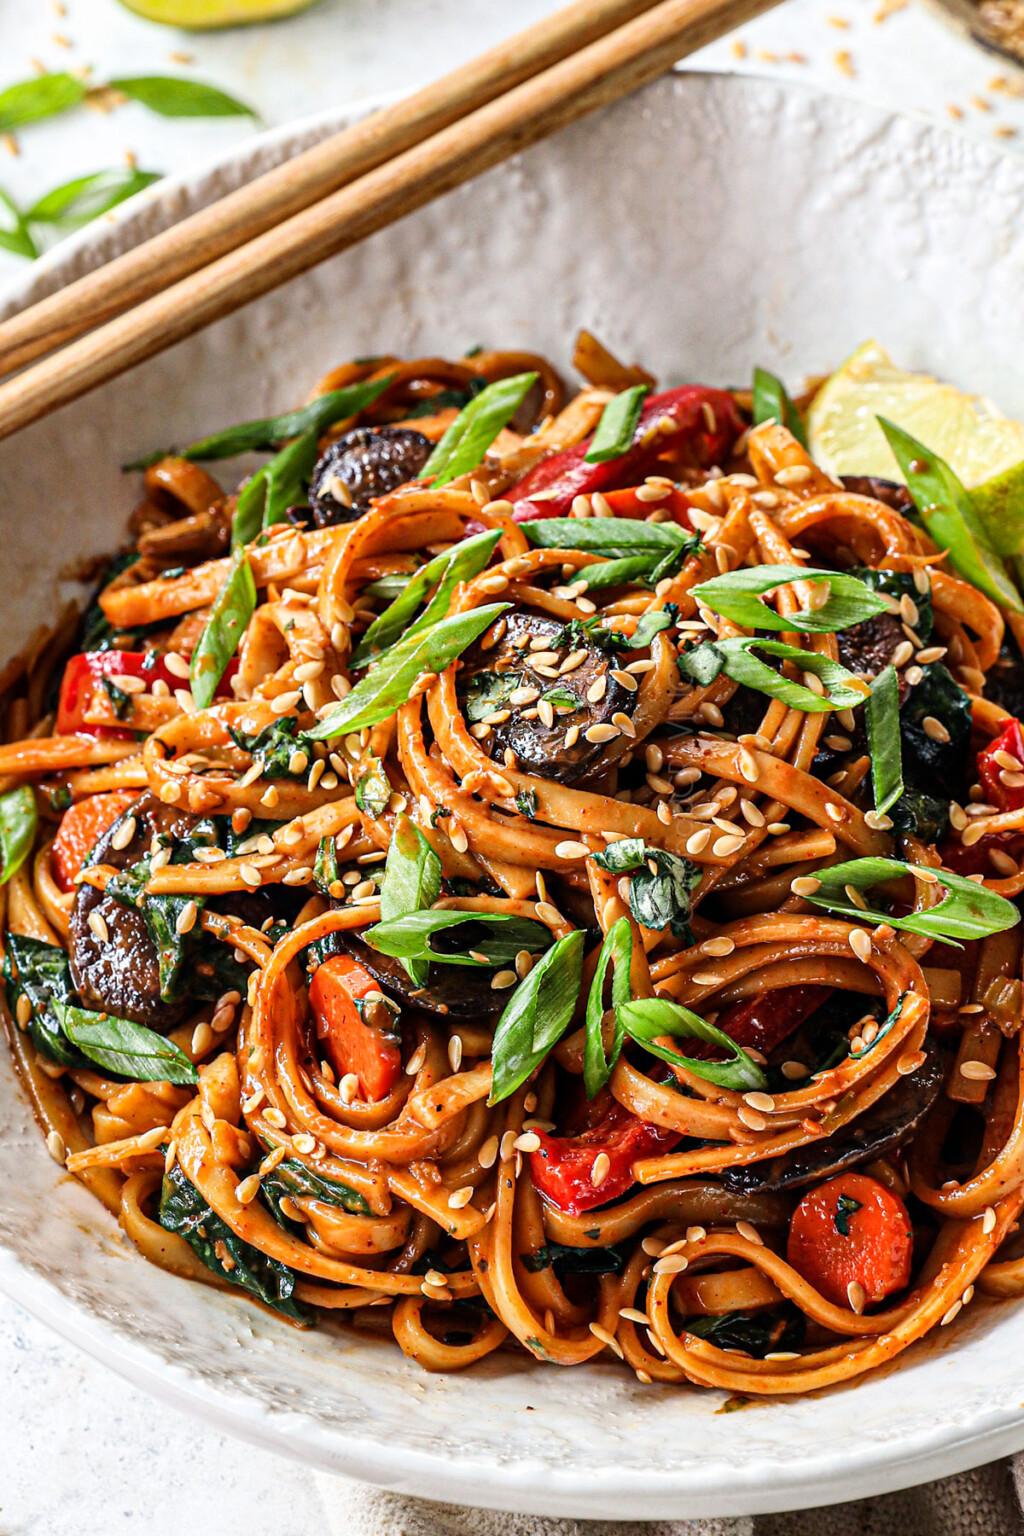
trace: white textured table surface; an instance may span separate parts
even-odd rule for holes
[[[129,1386],[0,1297],[0,1531],[3,1536],[172,1536],[254,1531],[257,1536],[344,1536],[346,1484],[225,1438]],[[545,0],[326,0],[307,14],[281,25],[203,36],[154,27],[122,11],[115,0],[9,0],[0,6],[0,87],[31,73],[35,59],[54,69],[91,65],[97,76],[180,72],[204,78],[253,104],[267,125],[284,123],[332,105],[418,84],[496,41],[515,24],[524,26],[555,7]],[[948,119],[953,127],[1024,149],[1024,79],[956,37],[918,4],[889,0],[790,0],[784,7],[695,58],[699,67],[776,74]],[[69,177],[121,164],[130,152],[143,168],[169,172],[217,154],[254,130],[242,120],[167,122],[131,105],[103,117],[83,112],[23,131],[14,156],[0,148],[0,186],[25,204]],[[21,264],[0,253],[0,286],[15,276]]]

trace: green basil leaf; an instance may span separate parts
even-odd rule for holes
[[[375,819],[379,819],[387,809],[392,790],[384,765],[379,758],[370,757],[370,766],[358,779],[355,789],[355,797],[358,808]]]
[[[845,893],[848,885],[862,892],[881,884],[913,873],[913,866],[901,861],[884,858],[861,858],[818,870],[814,877],[821,882],[815,894],[805,898],[813,904],[858,923],[881,924],[947,941],[973,940],[1014,927],[1021,918],[1016,906],[1005,898],[972,881],[943,869],[932,870],[937,880],[949,894],[937,905],[925,911],[898,917],[870,908],[865,911],[856,906]]]
[[[588,998],[585,1023],[586,1031],[584,1054],[584,1084],[588,1099],[593,1099],[607,1081],[619,1057],[625,1036],[624,1024],[619,1013],[619,1005],[630,1002],[630,966],[632,954],[632,937],[628,919],[621,917],[610,928],[603,941]],[[606,1054],[602,1035],[602,1020],[605,1011],[603,997],[606,975],[610,964],[614,965],[612,981],[612,1005],[615,1010],[615,1031],[610,1052]]]
[[[10,132],[29,122],[61,113],[80,103],[86,94],[86,87],[83,81],[67,73],[43,74],[37,78],[17,83],[0,92],[0,133]]]
[[[577,929],[556,942],[514,991],[498,1022],[492,1046],[493,1083],[488,1103],[493,1105],[505,1099],[520,1087],[563,1035],[571,1020],[577,1004],[582,972],[584,933]]]
[[[538,378],[537,372],[530,372],[499,380],[489,385],[466,406],[444,434],[421,472],[421,478],[434,477],[434,487],[438,488],[475,469],[482,461],[488,449],[500,432],[511,420]]]
[[[789,430],[806,450],[807,446],[806,430],[800,414],[781,381],[767,370],[755,367],[753,382],[753,420],[756,425],[772,418]]]
[[[351,664],[355,669],[365,665],[404,635],[419,633],[431,626],[448,612],[452,593],[458,582],[470,580],[485,568],[501,536],[501,530],[490,530],[462,541],[431,560],[413,575],[397,598],[369,627],[362,637],[353,655]],[[437,587],[426,609],[414,622],[409,623],[431,589]]]
[[[173,118],[196,117],[244,116],[256,117],[254,110],[215,87],[200,82],[178,77],[144,76],[111,79],[108,86],[123,93],[159,115]]]
[[[1008,575],[1002,561],[992,548],[967,492],[951,468],[940,458],[892,422],[882,417],[877,418],[928,531],[940,550],[948,548],[950,563],[958,573],[991,598],[1018,613],[1024,613],[1024,603]]]
[[[374,949],[398,959],[422,959],[444,964],[468,966],[503,966],[511,964],[520,950],[539,951],[549,940],[549,931],[544,925],[529,919],[485,912],[432,909],[410,913],[364,930],[362,937]],[[474,939],[465,952],[438,951],[429,942],[434,933],[475,922],[492,931],[479,942]],[[477,961],[468,952],[469,948],[487,958]]]
[[[868,687],[844,667],[824,656],[779,642],[753,637],[738,637],[705,643],[679,653],[678,665],[681,674],[704,687],[723,671],[734,680],[807,713],[821,713],[855,707],[864,702]],[[752,654],[754,648],[793,663],[820,678],[826,690],[823,698],[801,684],[788,680]]]
[[[47,1058],[68,1066],[82,1066],[84,1059],[65,1037],[53,1008],[53,1002],[70,1003],[76,999],[67,952],[63,947],[8,931],[4,939],[3,973],[8,1006],[12,1019],[17,1019],[19,999],[24,995],[31,1009],[26,1029],[37,1049]]]
[[[236,456],[247,452],[271,450],[313,428],[318,435],[338,421],[357,414],[372,405],[394,379],[392,374],[384,378],[355,384],[319,396],[302,408],[271,418],[258,419],[225,429],[180,450],[163,449],[125,465],[126,470],[144,469],[170,454],[193,461],[210,461]]]
[[[440,859],[430,843],[408,817],[400,816],[397,820],[389,848],[380,895],[380,911],[383,924],[411,913],[431,908],[440,894],[442,871]],[[427,986],[429,962],[419,959],[407,959],[402,963],[417,987]]]
[[[750,629],[815,633],[831,633],[851,627],[888,610],[886,601],[855,577],[844,573],[787,565],[768,565],[736,569],[693,588],[693,595],[702,605],[740,625]],[[827,581],[830,595],[818,610],[802,609],[788,616],[781,615],[760,600],[759,596],[798,579],[818,585]]]
[[[883,815],[904,792],[902,766],[898,677],[895,669],[890,663],[873,681],[870,694],[865,702],[865,719],[872,771],[872,782],[875,810]]]
[[[592,438],[590,447],[584,458],[586,463],[601,463],[621,457],[632,447],[645,396],[650,393],[650,385],[640,384],[626,389],[614,397],[605,407]]]
[[[641,839],[620,839],[609,845],[603,852],[592,855],[595,864],[610,873],[634,872],[630,884],[630,908],[637,922],[648,928],[660,931],[670,928],[674,935],[692,941],[688,920],[691,909],[691,893],[702,877],[700,868],[689,860],[665,850],[645,845]]]
[[[256,585],[251,568],[242,550],[235,550],[226,580],[211,609],[210,616],[191,657],[190,668],[191,691],[198,707],[204,710],[212,701],[217,687],[255,610],[257,599]]]
[[[837,1231],[844,1237],[849,1237],[849,1218],[862,1208],[862,1202],[843,1192],[839,1197],[834,1218],[834,1224]]]
[[[67,1038],[90,1060],[115,1075],[141,1081],[165,1081],[178,1086],[190,1086],[199,1082],[196,1068],[174,1042],[145,1027],[128,1020],[92,1012],[54,1000],[52,1004]]]
[[[366,675],[337,706],[306,734],[306,740],[327,739],[369,727],[390,716],[398,706],[407,700],[414,683],[422,671],[441,672],[511,605],[499,602],[441,620],[424,631],[405,637],[380,657]]]
[[[25,221],[32,224],[49,224],[65,229],[78,227],[101,215],[161,179],[160,174],[126,167],[98,172],[69,181],[46,194],[24,213]]]
[[[614,631],[620,649],[645,649],[649,647],[656,634],[670,628],[674,622],[673,615],[665,609],[655,609],[641,615],[632,634],[628,636]]]
[[[6,883],[17,871],[31,852],[35,839],[38,822],[38,815],[35,797],[30,786],[25,785],[9,790],[0,796],[0,885]]]
[[[715,1084],[733,1090],[763,1090],[767,1085],[767,1077],[751,1057],[724,1032],[680,1004],[658,998],[649,998],[618,1005],[626,1035],[669,1064],[678,1065]],[[658,1038],[666,1035],[700,1039],[718,1046],[730,1054],[729,1062],[716,1062],[692,1059],[656,1044]]]
[[[591,553],[620,557],[634,556],[640,552],[661,554],[683,548],[694,549],[701,543],[699,537],[670,522],[652,523],[637,519],[621,518],[553,518],[531,520],[520,525],[532,544],[545,548],[575,549]],[[589,576],[589,566],[584,574]]]
[[[298,718],[295,714],[277,718],[254,735],[245,733],[231,726],[226,728],[233,742],[261,764],[260,777],[264,779],[290,779],[294,781],[304,780],[306,769],[294,773],[291,768],[292,757],[300,749],[297,737]]]
[[[40,253],[28,229],[21,211],[8,194],[0,187],[0,212],[8,215],[5,228],[0,228],[0,249],[8,250],[13,254],[33,259]]]

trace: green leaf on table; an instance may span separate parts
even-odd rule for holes
[[[948,549],[950,563],[959,574],[995,601],[1018,613],[1024,613],[1024,602],[1007,573],[1003,562],[993,549],[968,493],[950,467],[911,435],[885,418],[877,418],[928,532],[940,550]]]
[[[165,1081],[178,1086],[190,1086],[199,1082],[195,1066],[174,1042],[141,1025],[125,1019],[92,1012],[54,1000],[53,1006],[66,1038],[92,1062],[117,1076],[140,1081]]]
[[[388,852],[380,894],[381,923],[386,923],[411,913],[431,908],[440,894],[442,871],[440,859],[429,842],[406,815],[397,819]],[[427,985],[429,962],[418,959],[407,959],[402,962],[415,985],[421,987]]]
[[[929,871],[948,894],[936,906],[897,917],[869,906],[865,911],[852,902],[847,892],[848,885],[862,893],[889,882],[913,874],[914,866],[898,860],[868,857],[820,868],[813,877],[820,882],[817,891],[804,899],[817,906],[861,924],[887,924],[894,928],[921,934],[947,942],[976,940],[1014,927],[1021,919],[1015,905],[1005,898],[966,878],[940,868]]]
[[[235,456],[247,452],[276,450],[283,443],[312,429],[318,434],[339,421],[355,415],[373,404],[393,380],[393,374],[383,378],[358,383],[318,396],[306,406],[274,417],[258,419],[227,428],[179,450],[162,449],[124,466],[126,470],[144,469],[170,454],[190,460],[207,462]]]
[[[537,372],[530,372],[498,380],[489,385],[464,408],[439,441],[421,472],[421,478],[434,477],[434,487],[438,488],[478,467],[495,438],[511,420],[538,378]]]
[[[0,885],[6,883],[17,871],[31,852],[35,839],[38,823],[38,814],[34,792],[30,786],[25,785],[0,793]]]
[[[25,212],[24,219],[28,224],[47,224],[65,230],[77,228],[108,211],[160,179],[160,174],[126,167],[97,172],[71,180],[47,193]]]
[[[413,684],[423,671],[440,673],[490,626],[511,605],[499,602],[441,620],[426,630],[405,637],[380,656],[366,675],[336,707],[305,735],[308,740],[326,739],[367,728],[388,717],[409,698]]]
[[[352,657],[351,666],[357,668],[366,665],[400,638],[424,631],[448,613],[452,591],[459,582],[470,580],[485,568],[501,536],[501,530],[489,530],[461,541],[432,559],[413,575],[389,607],[373,621],[361,638]],[[433,595],[422,614],[412,622],[414,615],[433,588]]]
[[[864,703],[868,686],[839,663],[817,653],[758,637],[736,637],[702,644],[682,651],[677,658],[681,675],[706,688],[722,671],[734,680],[807,713],[821,713],[855,707]],[[784,677],[753,654],[755,649],[796,665],[820,679],[825,689],[825,697],[820,696],[807,687]]]
[[[871,763],[874,804],[876,812],[883,815],[904,792],[900,728],[899,683],[895,668],[890,664],[873,680],[870,693],[865,703],[865,721]]]
[[[755,367],[753,381],[753,420],[756,425],[772,418],[790,431],[803,447],[807,447],[806,431],[800,414],[781,381],[767,370]]]
[[[577,929],[556,942],[515,989],[496,1026],[492,1047],[493,1081],[488,1103],[493,1105],[505,1099],[520,1087],[563,1035],[571,1020],[577,1005],[582,971],[584,933]]]
[[[607,1081],[619,1057],[625,1036],[624,1026],[618,1012],[619,1005],[630,1001],[630,966],[632,955],[632,936],[628,918],[620,917],[605,935],[599,954],[588,998],[585,1023],[584,1084],[588,1099],[593,1099]],[[612,1006],[615,1010],[615,1028],[610,1052],[605,1051],[602,1029],[605,981],[610,964],[614,966],[612,978]]]
[[[257,116],[254,110],[217,88],[201,82],[179,77],[141,76],[112,79],[108,83],[110,88],[120,91],[159,115],[172,118],[234,116]]]
[[[219,683],[256,608],[257,592],[251,568],[242,550],[235,550],[225,582],[212,607],[209,618],[192,655],[190,663],[191,692],[199,709],[207,708],[212,701]]]
[[[420,959],[438,963],[465,966],[510,966],[523,948],[534,954],[546,946],[551,934],[544,925],[531,919],[486,912],[430,909],[410,913],[364,930],[361,936],[373,949],[401,960]],[[470,923],[486,930],[483,938],[475,931],[465,950],[440,950],[430,943],[434,935]]]
[[[843,630],[889,610],[886,601],[855,576],[839,572],[788,565],[760,565],[730,571],[693,588],[693,596],[700,604],[746,628],[809,633],[830,633]],[[781,615],[760,600],[761,596],[795,581],[805,581],[819,587],[827,583],[829,591],[826,601],[816,610],[801,609],[790,615]]]
[[[86,94],[86,86],[82,80],[68,73],[52,73],[15,84],[0,92],[0,133],[10,132],[30,122],[61,113],[80,103]]]
[[[768,1085],[765,1074],[749,1055],[724,1032],[681,1005],[661,998],[648,998],[622,1004],[616,1009],[626,1034],[654,1055],[671,1064],[679,1066],[717,1085],[737,1091],[762,1090]],[[700,1060],[686,1057],[657,1043],[665,1035],[687,1038],[697,1038],[721,1048],[731,1058],[724,1062]]]
[[[651,391],[648,384],[638,384],[619,393],[605,406],[585,457],[585,463],[602,463],[622,456],[632,447],[645,396]]]

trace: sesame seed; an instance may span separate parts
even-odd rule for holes
[[[989,1206],[984,1211],[982,1215],[982,1228],[983,1234],[988,1235],[993,1231],[996,1225],[996,1213],[993,1207]]]
[[[756,783],[759,773],[756,760],[748,748],[742,747],[740,753],[740,770],[743,777],[749,783]]]
[[[602,744],[617,738],[621,733],[616,725],[601,723],[588,727],[584,734],[586,739],[594,744]]]
[[[636,732],[632,721],[629,716],[620,711],[612,714],[612,724],[617,727],[622,734],[630,738],[635,738]]]
[[[855,955],[863,962],[867,962],[872,952],[872,944],[870,935],[864,929],[853,929],[849,936],[849,944]]]
[[[128,816],[115,831],[111,838],[111,847],[119,851],[124,850],[134,838],[136,830],[136,822],[134,816]]]
[[[942,1327],[948,1326],[956,1317],[962,1309],[963,1303],[961,1299],[957,1299],[944,1315],[941,1320],[940,1325]]]
[[[186,934],[194,928],[198,914],[197,903],[193,900],[188,900],[182,908],[175,921],[176,932],[180,935]]]
[[[448,837],[453,848],[460,853],[466,853],[469,845],[467,834],[460,824],[452,819],[449,824]]]
[[[943,744],[949,743],[950,739],[949,733],[945,726],[933,716],[925,716],[922,722],[922,727],[926,735],[931,739]]]
[[[514,1138],[513,1145],[514,1149],[521,1152],[533,1152],[539,1150],[541,1144],[539,1136],[535,1132],[527,1131]]]
[[[737,1110],[737,1117],[744,1126],[753,1131],[758,1132],[764,1131],[767,1127],[767,1122],[762,1115],[744,1106],[740,1106]]]
[[[976,1060],[966,1060],[960,1066],[959,1070],[961,1075],[967,1079],[977,1081],[986,1081],[995,1079],[996,1073],[992,1067],[983,1062]]]
[[[712,837],[711,828],[702,828],[688,838],[685,846],[688,854],[697,855],[706,848]]]
[[[240,1204],[247,1205],[251,1203],[259,1193],[260,1181],[258,1174],[251,1174],[235,1186],[235,1196]]]
[[[109,942],[109,933],[107,925],[101,913],[95,909],[89,913],[87,921],[88,926],[93,935],[100,943],[105,944]]]
[[[571,860],[587,857],[591,851],[587,845],[581,842],[570,840],[564,840],[555,845],[555,853],[560,859]]]
[[[864,1286],[858,1280],[851,1280],[847,1287],[847,1297],[851,1310],[858,1315],[862,1314],[866,1305],[867,1297]]]
[[[354,1073],[348,1073],[343,1076],[339,1084],[339,1091],[343,1103],[347,1105],[352,1103],[358,1095],[358,1076]]]
[[[812,476],[812,470],[807,465],[795,465],[788,467],[784,467],[776,472],[774,478],[777,483],[787,487],[802,485]]]
[[[914,647],[909,640],[904,639],[896,647],[891,656],[891,664],[897,668],[902,668],[914,657]]]
[[[514,986],[517,980],[516,972],[511,969],[505,969],[496,973],[492,979],[490,985],[493,990],[503,990],[508,988]]]
[[[873,830],[890,830],[893,825],[891,818],[884,814],[870,809],[864,816],[865,824]]]
[[[629,692],[633,692],[637,691],[639,685],[635,676],[629,672],[622,669],[612,669],[611,676],[623,687]]]
[[[605,1345],[610,1348],[620,1359],[624,1358],[622,1350],[614,1336],[606,1329],[596,1322],[590,1322],[589,1327],[591,1332]]]
[[[538,903],[535,909],[536,916],[542,921],[550,925],[560,925],[563,921],[561,914],[553,904],[545,901]]]
[[[927,1059],[925,1051],[906,1053],[899,1058],[896,1065],[897,1073],[902,1076],[910,1075],[921,1067]]]
[[[769,1113],[775,1110],[775,1100],[771,1095],[757,1090],[743,1094],[744,1102],[752,1109]]]
[[[799,896],[812,896],[820,889],[821,881],[813,877],[796,877],[791,883],[790,888],[793,893]]]
[[[461,1065],[463,1053],[463,1044],[461,1036],[456,1034],[451,1037],[448,1044],[448,1057],[451,1070],[457,1073]]]
[[[701,946],[702,952],[717,957],[729,955],[735,950],[735,941],[726,935],[705,941]]]
[[[918,652],[917,659],[918,664],[922,666],[931,664],[939,661],[943,659],[947,653],[947,648],[943,646],[933,646],[922,649]]]
[[[271,701],[270,706],[271,710],[275,715],[282,716],[294,709],[302,696],[301,690],[291,690],[279,695]]]
[[[725,857],[737,852],[743,845],[744,841],[743,835],[729,834],[720,837],[714,842],[712,851],[716,856]]]
[[[470,1203],[474,1193],[473,1185],[466,1185],[449,1194],[447,1204],[450,1209],[461,1209]]]
[[[685,1254],[675,1253],[656,1260],[653,1269],[655,1274],[676,1274],[685,1271],[689,1265],[689,1259]]]
[[[60,1165],[64,1165],[66,1158],[66,1148],[63,1138],[57,1130],[53,1128],[46,1137],[46,1147],[52,1159]]]
[[[170,651],[164,654],[162,658],[164,667],[171,675],[180,679],[188,679],[190,674],[189,663],[178,653]]]
[[[646,1314],[635,1307],[627,1306],[619,1309],[619,1315],[628,1321],[634,1322],[644,1326],[649,1326],[650,1321]]]

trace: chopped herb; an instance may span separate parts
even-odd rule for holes
[[[355,797],[358,808],[375,819],[379,819],[387,808],[392,791],[383,763],[378,758],[370,757],[370,767],[358,779],[355,789]]]
[[[667,851],[645,845],[641,839],[623,839],[609,845],[604,852],[592,855],[595,864],[611,873],[634,872],[630,884],[630,907],[636,921],[646,927],[660,931],[668,929],[676,936],[692,942],[688,921],[691,908],[691,895],[701,877],[700,867],[685,858]]]
[[[834,1220],[836,1230],[844,1237],[849,1236],[849,1218],[862,1208],[862,1203],[847,1194],[842,1193],[839,1197]]]
[[[515,801],[516,808],[520,815],[531,821],[535,820],[538,807],[538,797],[535,790],[521,790],[516,794]]]
[[[122,721],[130,717],[133,711],[133,701],[131,695],[116,684],[112,677],[105,674],[99,678],[114,712],[115,718]]]

